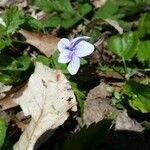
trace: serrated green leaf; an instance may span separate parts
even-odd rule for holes
[[[118,7],[116,3],[111,0],[107,0],[107,2],[101,7],[96,11],[94,18],[97,19],[103,19],[112,18],[110,19],[115,18],[113,16],[117,13],[118,9]]]
[[[36,59],[36,61],[40,62],[47,66],[51,65],[50,64],[50,62],[49,58],[46,57],[41,55],[38,55]]]
[[[95,123],[91,124],[88,128],[86,126],[81,129],[81,130],[76,132],[73,136],[67,139],[59,149],[57,145],[57,149],[60,150],[92,150],[97,150],[99,145],[107,134],[110,127],[112,123],[112,119],[108,118],[109,119],[104,119],[96,124]]]
[[[0,148],[1,148],[4,142],[4,141],[6,134],[6,128],[5,121],[1,116],[0,119]]]
[[[1,54],[1,50],[2,50],[6,47],[12,44],[10,43],[12,42],[11,39],[5,39],[7,40],[0,39],[0,52]]]
[[[42,24],[44,23],[34,18],[30,17],[28,17],[27,22],[29,26],[35,29],[39,30],[43,29],[44,25]]]
[[[6,29],[5,26],[4,26],[0,24],[0,35],[2,35],[6,33]]]
[[[85,16],[87,14],[92,10],[92,6],[90,4],[87,3],[79,5],[79,13],[82,15],[80,16]]]
[[[51,5],[51,0],[43,0],[45,1],[41,0],[35,0],[35,5],[38,7],[40,7],[38,8],[46,12],[49,12],[53,10],[53,7]]]
[[[55,27],[60,26],[61,22],[61,18],[58,16],[53,16],[53,17],[46,19],[41,22],[43,22],[43,26],[46,27]]]
[[[146,13],[140,17],[139,24],[138,32],[139,36],[143,36],[145,34],[150,34],[150,13]]]
[[[142,41],[140,42],[139,43],[137,49],[137,56],[138,60],[143,62],[146,61],[150,60],[150,41]]]
[[[24,71],[28,69],[31,63],[31,61],[29,57],[30,56],[23,56],[19,57],[16,61],[14,58],[4,55],[0,55],[0,71]]]
[[[136,34],[132,32],[130,32],[123,34],[123,36],[122,37],[118,36],[112,36],[108,41],[108,46],[107,46],[109,50],[110,50],[114,53],[122,58],[124,58],[126,60],[130,59],[136,54],[136,50],[138,42],[139,42],[138,39],[137,35]]]
[[[52,10],[57,11],[64,12],[73,13],[73,9],[71,4],[70,1],[71,0],[43,0],[45,1],[41,0],[35,0],[35,5],[39,7],[41,9],[45,11],[54,11]]]
[[[66,19],[62,20],[62,27],[66,29],[70,28],[71,27],[76,24],[76,23],[82,19],[82,16],[78,15],[75,15],[71,17]]]
[[[130,80],[127,82],[126,83],[124,87],[124,93],[130,97],[129,102],[130,106],[136,110],[140,111],[144,113],[146,113],[150,112],[150,84],[147,85],[141,84],[135,81],[131,80]]]
[[[4,40],[0,39],[0,50],[4,49],[6,45]]]
[[[20,11],[19,8],[15,6],[13,6],[11,7],[5,11],[5,13],[3,17],[3,19],[6,25],[6,32],[7,34],[11,34],[14,33],[19,26],[24,23],[25,19],[24,17],[24,13],[21,9]]]

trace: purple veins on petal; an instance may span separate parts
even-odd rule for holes
[[[78,71],[80,66],[80,60],[77,56],[73,55],[72,59],[68,65],[67,70],[68,68],[68,70],[71,75],[75,75]]]
[[[75,54],[79,57],[84,57],[90,55],[94,50],[94,46],[91,44],[85,41],[82,41],[75,46],[76,51],[75,49]]]
[[[78,37],[73,39],[72,41],[71,39],[71,47],[74,47],[79,43],[84,40],[90,39],[90,37],[86,36],[81,36],[83,37]]]
[[[94,45],[93,45],[86,41],[84,41],[88,39],[91,37],[85,36],[81,36],[83,37],[79,37],[72,39],[74,40],[69,41],[68,39],[64,38],[59,41],[57,46],[59,51],[60,51],[60,55],[58,59],[58,62],[61,63],[69,63],[67,68],[70,74],[74,75],[75,74],[78,72],[80,65],[80,57],[82,57],[90,55],[94,50]]]
[[[69,40],[65,38],[62,39],[58,42],[57,47],[60,52],[63,52],[65,50],[69,50],[69,49],[71,45]]]

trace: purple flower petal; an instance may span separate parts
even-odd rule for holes
[[[74,55],[72,58],[72,59],[69,64],[67,68],[69,72],[71,75],[75,75],[78,71],[80,66],[80,59],[76,56]]]
[[[71,45],[71,47],[74,47],[75,46],[80,42],[84,40],[90,39],[90,37],[86,36],[81,36],[83,37],[78,37],[73,39],[73,40],[70,41]]]
[[[71,61],[70,52],[69,50],[65,50],[61,52],[59,56],[58,61],[60,63],[67,63]]]
[[[69,50],[69,49],[71,45],[70,46],[70,41],[68,39],[64,38],[62,39],[58,42],[57,47],[60,52],[63,52],[65,50]]]
[[[84,57],[90,55],[94,50],[94,46],[88,42],[84,41],[82,41],[76,45],[75,48],[75,55],[79,57]]]

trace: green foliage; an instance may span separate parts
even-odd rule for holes
[[[25,78],[28,74],[28,73],[25,75],[23,75],[24,72],[28,70],[31,65],[31,61],[29,56],[22,56],[17,59],[15,59],[12,57],[11,57],[4,55],[0,55],[0,82],[4,83],[5,84],[13,84],[19,82]]]
[[[28,26],[34,29],[39,30],[43,29],[43,25],[44,26],[41,21],[32,17],[28,16],[26,16],[26,18],[24,19],[26,19],[24,24],[23,24],[25,27]]]
[[[56,11],[64,12],[73,13],[73,9],[71,4],[70,1],[71,0],[43,0],[45,1],[41,0],[35,0],[35,5],[37,6],[44,11],[49,11],[47,12]]]
[[[104,138],[107,134],[110,127],[112,123],[112,119],[108,118],[106,119],[104,119],[96,124],[95,123],[91,124],[88,128],[86,126],[81,129],[81,130],[76,132],[76,133],[69,138],[59,147],[59,145],[57,145],[57,150],[88,150],[97,150],[98,146],[100,145]]]
[[[53,16],[53,17],[43,20],[43,25],[45,28],[50,27],[56,27],[61,24],[61,18],[57,16]]]
[[[107,0],[107,2],[101,7],[96,11],[94,18],[99,19],[104,19],[108,18],[116,20],[123,18],[125,16],[130,16],[135,14],[141,11],[144,6],[148,5],[149,4],[144,1],[138,0]]]
[[[140,17],[139,24],[138,33],[140,36],[144,36],[146,34],[150,34],[150,13],[146,13],[144,14]]]
[[[150,112],[150,84],[146,85],[142,84],[132,80],[128,80],[130,81],[127,81],[124,87],[124,93],[129,96],[129,102],[130,106],[136,110],[140,111],[144,113],[146,113]]]
[[[59,50],[55,51],[53,55],[51,56],[50,61],[50,66],[55,69],[60,70],[65,74],[69,74],[69,73],[67,69],[67,65],[65,64],[58,63],[59,51],[57,51]]]
[[[1,116],[0,119],[0,148],[1,148],[4,142],[4,141],[6,134],[6,128],[5,121]]]
[[[80,115],[82,116],[83,115],[84,107],[85,92],[85,91],[80,88],[77,83],[71,80],[70,79],[70,83],[75,94],[77,102],[78,102],[79,110]]]
[[[5,13],[3,17],[4,21],[6,25],[5,30],[7,34],[11,34],[14,33],[19,26],[24,23],[25,19],[24,16],[24,12],[20,10],[19,9],[18,7],[14,6],[11,7],[5,11]]]
[[[50,59],[42,55],[38,55],[36,59],[36,61],[40,62],[47,66],[51,65],[50,64]]]
[[[0,52],[1,54],[1,50],[10,45],[11,45],[11,41],[12,42],[10,39],[4,40],[5,39],[0,39]]]
[[[109,49],[114,53],[124,59],[127,60],[131,59],[136,53],[137,46],[138,42],[138,39],[136,33],[130,32],[123,34],[122,37],[118,36],[112,36],[108,41],[108,49]]]
[[[138,46],[137,49],[137,56],[138,60],[142,62],[150,60],[150,40],[146,40],[148,41],[140,41]]]
[[[96,11],[94,18],[99,19],[99,18],[104,19],[109,18],[114,19],[112,18],[117,18],[117,19],[121,17],[119,16],[114,16],[117,14],[118,8],[117,4],[112,1],[113,0],[108,0],[105,4]]]
[[[29,67],[31,63],[29,56],[25,55],[26,56],[22,56],[17,59],[15,59],[11,57],[3,55],[0,55],[0,71],[24,71],[29,68]]]
[[[56,27],[61,25],[63,28],[67,29],[73,26],[74,25],[79,21],[87,14],[93,9],[89,3],[80,4],[79,2],[78,7],[78,8],[75,13],[75,11],[70,2],[70,0],[55,0],[57,1],[51,0],[47,0],[43,2],[42,0],[36,0],[35,3],[39,8],[45,11],[50,11],[48,12],[55,11],[58,13],[56,15],[46,19],[42,21],[44,27]]]

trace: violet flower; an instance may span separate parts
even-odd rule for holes
[[[69,63],[67,68],[70,74],[73,75],[77,73],[79,69],[80,65],[80,58],[83,57],[90,55],[94,50],[94,46],[88,42],[84,40],[91,38],[90,37],[84,36],[82,37],[78,37],[71,40],[69,40],[65,38],[64,38],[59,41],[57,46],[59,51],[60,51],[60,55],[58,59],[58,62],[61,63]]]

